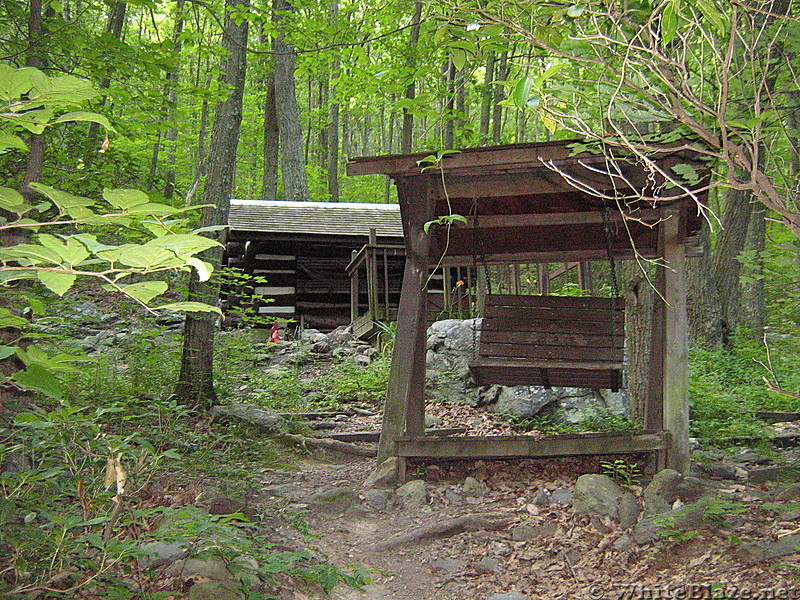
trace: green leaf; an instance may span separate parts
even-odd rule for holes
[[[74,111],[62,115],[55,120],[54,123],[73,122],[91,122],[99,124],[109,131],[115,131],[108,119],[104,116],[97,113],[86,111]]]
[[[566,15],[572,18],[578,18],[585,12],[585,7],[577,5],[573,5],[568,8]]]
[[[42,245],[57,253],[61,259],[60,263],[69,267],[72,267],[79,264],[89,257],[89,253],[85,245],[76,239],[68,238],[63,242],[53,235],[47,234],[40,234],[37,239]]]
[[[673,2],[666,4],[661,15],[661,29],[662,41],[664,45],[668,45],[674,38],[677,31],[678,21],[677,15],[675,11],[675,7]]]
[[[214,312],[221,315],[222,313],[219,308],[206,304],[198,302],[175,302],[155,307],[159,310],[168,310],[188,312]]]
[[[96,215],[90,208],[95,204],[93,200],[83,197],[73,195],[40,183],[32,183],[28,185],[33,189],[51,199],[58,207],[61,214],[67,214],[76,219],[79,219]]]
[[[24,389],[38,392],[55,399],[61,400],[63,393],[62,388],[58,380],[53,373],[39,364],[35,363],[28,366],[25,370],[15,373],[12,378],[16,384]]]
[[[102,196],[113,206],[122,210],[127,211],[135,207],[149,203],[149,197],[144,192],[133,189],[105,189]]]
[[[14,149],[27,152],[28,148],[24,141],[19,136],[6,132],[0,132],[0,152],[10,149]]]
[[[20,214],[30,211],[33,207],[26,204],[22,195],[16,190],[6,187],[0,187],[0,208],[13,213]]]
[[[468,53],[462,49],[458,48],[451,48],[450,52],[454,67],[458,71],[462,70],[466,64],[468,59]]]
[[[531,94],[531,91],[534,81],[533,77],[526,77],[518,81],[516,85],[512,96],[517,107],[523,109],[527,107],[527,104]]]
[[[191,257],[186,260],[187,265],[194,267],[198,275],[199,281],[207,281],[210,279],[213,269],[211,264],[203,261],[196,257]]]
[[[0,346],[0,360],[6,359],[16,354],[16,347],[2,345],[4,346]]]
[[[24,318],[19,316],[4,308],[0,308],[0,328],[10,327],[17,328],[28,326],[28,321]]]
[[[708,0],[696,0],[695,4],[703,15],[717,31],[719,35],[724,36],[727,28],[726,20],[721,11]]]
[[[152,281],[148,282],[143,282],[122,286],[124,293],[136,299],[144,304],[148,304],[154,298],[166,292],[168,288],[168,283],[161,281]]]
[[[695,168],[691,165],[684,163],[683,163],[672,166],[672,171],[679,175],[683,181],[690,185],[695,185],[700,182],[700,176]]]
[[[49,289],[58,295],[63,296],[72,286],[76,279],[76,275],[69,273],[57,273],[49,271],[39,270],[37,273],[37,278]]]

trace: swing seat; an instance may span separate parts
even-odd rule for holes
[[[477,355],[469,366],[474,379],[480,385],[524,385],[550,387],[573,387],[618,390],[621,385],[624,350],[624,300],[618,298],[498,295],[487,295]]]

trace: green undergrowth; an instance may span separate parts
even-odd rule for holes
[[[156,574],[139,568],[147,554],[141,545],[151,541],[193,540],[193,552],[219,554],[234,567],[234,556],[241,554],[257,559],[262,580],[288,575],[328,591],[338,582],[362,586],[368,574],[357,570],[349,573],[303,552],[284,552],[262,534],[258,516],[212,516],[194,506],[210,493],[243,498],[260,482],[264,468],[289,469],[297,451],[244,425],[210,422],[207,416],[175,401],[171,395],[179,365],[181,336],[167,332],[152,323],[85,358],[77,371],[63,375],[67,394],[62,401],[39,398],[0,412],[0,595],[19,597],[166,598],[175,595]],[[244,330],[220,334],[216,350],[216,383],[221,403],[239,401],[242,389],[271,388],[275,408],[337,406],[346,402],[374,397],[389,368],[380,361],[366,367],[347,362],[315,366],[316,377],[301,379],[298,370],[288,370],[283,376],[265,375],[254,362],[251,337]],[[60,351],[79,351],[79,341],[51,338],[40,342]],[[249,598],[277,597],[250,593]]]
[[[754,415],[759,411],[800,412],[800,399],[771,391],[764,377],[774,384],[776,379],[781,388],[796,393],[800,388],[800,338],[794,335],[768,337],[769,357],[765,343],[743,336],[737,337],[731,348],[712,351],[694,347],[690,352],[690,377],[691,435],[719,446],[738,440],[766,440],[769,432],[764,423]]]

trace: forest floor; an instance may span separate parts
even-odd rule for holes
[[[800,487],[705,478],[714,498],[706,504],[707,513],[698,522],[662,524],[658,541],[639,545],[611,519],[573,514],[566,489],[572,491],[580,474],[603,472],[600,458],[569,458],[545,460],[472,460],[410,464],[407,480],[424,479],[422,497],[400,497],[395,491],[365,488],[362,484],[375,466],[374,460],[329,453],[300,459],[290,471],[263,471],[252,500],[274,514],[294,515],[294,527],[279,526],[275,532],[284,545],[290,538],[295,548],[306,547],[341,568],[367,569],[371,582],[360,589],[339,584],[330,595],[337,600],[483,600],[502,593],[509,600],[526,598],[800,598],[800,554],[794,553],[800,531]],[[541,502],[542,490],[566,493],[565,502]],[[315,597],[296,590],[284,592],[287,599]],[[296,516],[306,524],[298,532]],[[633,485],[634,492],[641,496],[641,485]],[[364,419],[353,425],[363,429]]]

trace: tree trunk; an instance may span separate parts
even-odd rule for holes
[[[445,95],[442,115],[443,121],[443,136],[442,147],[445,149],[453,149],[454,145],[454,117],[455,97],[455,66],[451,58],[442,68],[442,78]]]
[[[416,96],[415,77],[417,44],[418,46],[422,7],[422,2],[418,0],[414,2],[414,10],[411,23],[410,36],[407,61],[407,66],[411,80],[406,88],[405,97],[408,100],[414,100]],[[401,153],[406,154],[412,152],[413,142],[413,115],[408,108],[403,108],[403,124],[401,142]]]
[[[480,124],[480,144],[486,144],[489,140],[489,132],[493,103],[495,94],[493,80],[494,82],[495,56],[494,51],[490,51],[487,57],[484,80],[481,90],[482,98]]]
[[[25,66],[40,69],[44,68],[44,51],[42,47],[44,32],[41,0],[30,0],[28,27],[28,41],[30,48],[26,57]],[[45,135],[43,133],[32,135],[29,140],[29,150],[25,173],[19,190],[26,202],[31,202],[37,194],[29,187],[30,183],[38,182],[42,172],[46,147]],[[28,237],[26,232],[14,232],[21,234],[20,242]]]
[[[700,255],[687,260],[688,294],[687,305],[689,317],[689,332],[690,342],[694,345],[710,348],[718,347],[721,343],[722,335],[722,314],[711,269],[710,233],[708,223],[704,221],[702,226],[701,239],[702,251]]]
[[[747,237],[747,232],[753,205],[749,194],[738,190],[729,189],[726,194],[726,199],[722,221],[723,229],[718,236],[711,258],[711,269],[721,308],[722,324],[720,343],[724,346],[729,346],[738,325],[738,314],[740,291],[739,281],[740,267],[737,257],[744,248]]]
[[[166,133],[166,139],[168,151],[167,161],[168,167],[164,174],[165,185],[164,194],[164,199],[171,199],[174,195],[176,175],[175,171],[177,147],[178,130],[174,123],[177,118],[178,98],[177,88],[180,76],[179,64],[182,47],[181,37],[184,23],[184,8],[185,0],[176,0],[175,13],[175,21],[173,31],[173,50],[176,60],[176,67],[167,74],[168,86],[169,116],[174,125],[169,127]]]
[[[121,40],[124,27],[127,10],[127,3],[116,1],[111,4],[106,26],[106,33],[110,34],[115,40]],[[97,123],[90,123],[87,138],[87,151],[84,159],[85,169],[92,164],[97,154],[99,126]],[[106,91],[110,88],[111,79],[107,74],[101,78],[98,86],[100,90]],[[100,100],[100,107],[104,107],[108,99],[105,94]]]
[[[285,32],[279,26],[285,16],[279,13],[295,12],[293,6],[286,0],[274,0],[275,20],[279,28],[279,32],[273,43],[273,50],[275,69],[275,81],[277,117],[281,140],[283,193],[286,200],[305,201],[310,200],[305,169],[303,135],[300,120],[295,88],[295,49],[285,42]]]
[[[242,116],[242,102],[246,71],[248,23],[246,19],[237,22],[232,15],[246,12],[249,7],[249,0],[227,0],[223,44],[228,54],[221,67],[223,85],[231,90],[227,98],[218,104],[212,134],[207,177],[203,203],[213,205],[204,211],[200,226],[225,225],[228,219],[229,204],[235,172],[236,156]],[[184,331],[184,341],[180,375],[174,392],[180,402],[198,408],[208,408],[217,400],[213,382],[213,354],[216,317],[213,312],[187,313]],[[192,275],[189,288],[189,300],[203,302],[216,306],[219,298],[219,286],[214,280],[202,282]],[[216,267],[221,264],[222,248],[218,246],[202,257]]]
[[[753,253],[754,265],[744,267],[745,276],[742,282],[740,312],[740,323],[756,337],[760,339],[763,335],[766,324],[766,304],[765,297],[763,252],[765,248],[767,210],[761,203],[753,205],[747,237],[747,249]]]
[[[266,84],[266,92],[264,108],[263,145],[263,157],[262,198],[272,200],[277,198],[279,151],[279,143],[280,139],[275,100],[276,95],[274,71],[268,77]]]
[[[339,174],[339,109],[338,94],[336,83],[339,78],[340,59],[337,54],[332,66],[329,100],[329,120],[327,140],[327,170],[328,190],[331,202],[340,202]],[[338,10],[338,2],[334,1],[332,5],[332,10]]]
[[[503,90],[501,84],[496,84],[495,87],[493,111],[492,121],[493,119],[492,143],[497,144],[501,143],[502,129],[503,106],[501,102],[503,99]],[[503,52],[500,58],[499,63],[496,67],[497,73],[497,78],[504,81],[508,75],[508,67],[507,52]]]

